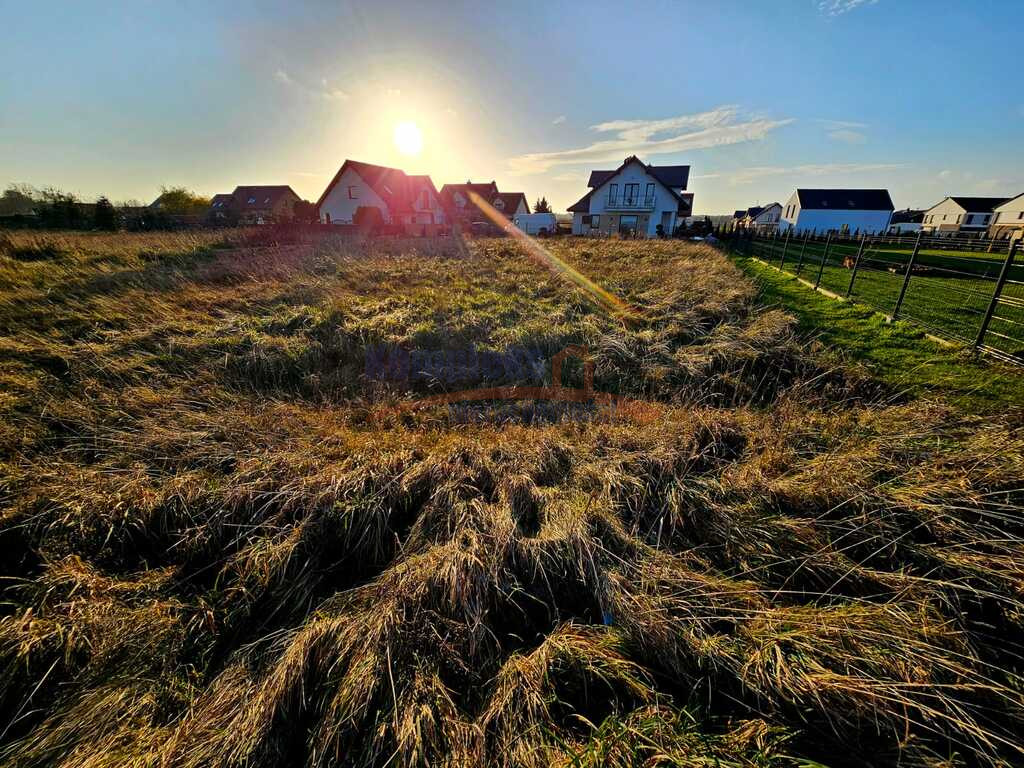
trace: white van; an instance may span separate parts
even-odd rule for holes
[[[518,214],[514,215],[513,222],[517,228],[529,235],[538,235],[542,236],[557,233],[557,225],[554,213],[534,213],[532,214]]]

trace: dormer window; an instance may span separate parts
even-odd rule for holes
[[[255,204],[256,200],[256,198],[254,197],[250,197],[247,201],[248,204]]]
[[[268,197],[264,199],[264,204],[270,204],[271,200],[272,199]]]
[[[499,210],[503,210],[505,206],[504,201],[500,198],[494,200],[494,207]]]

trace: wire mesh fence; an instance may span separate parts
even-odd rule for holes
[[[819,289],[869,305],[892,319],[909,319],[935,335],[969,344],[1004,359],[1024,365],[1024,263],[1016,241],[971,237],[893,236],[887,235],[854,237],[832,233],[789,233],[766,235],[745,232],[730,239],[733,251],[754,257],[794,274]]]

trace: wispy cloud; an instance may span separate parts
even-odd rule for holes
[[[509,163],[512,174],[521,175],[542,173],[555,166],[602,162],[619,162],[628,155],[635,154],[646,157],[760,140],[773,131],[792,122],[792,119],[741,118],[738,107],[724,106],[711,111],[656,120],[618,120],[605,122],[591,127],[593,131],[605,134],[614,134],[614,138],[597,141],[583,147],[551,152],[530,153],[511,158]]]
[[[564,115],[560,115],[552,121],[552,125],[557,125],[565,123],[568,118]]]
[[[312,98],[322,99],[328,101],[344,101],[349,98],[349,94],[341,89],[332,87],[326,78],[321,78],[319,86],[312,86],[299,81],[283,69],[277,69],[274,74],[275,81],[289,88]]]
[[[825,127],[828,137],[836,141],[849,144],[864,144],[867,140],[867,136],[865,130],[868,126],[864,123],[849,121],[842,121],[823,119],[818,119],[817,122]]]
[[[848,174],[889,171],[905,168],[904,164],[808,164],[788,167],[778,166],[762,166],[746,168],[734,174],[729,178],[732,184],[748,184],[762,178],[776,176],[792,176],[815,177],[839,174]]]
[[[826,15],[834,17],[842,15],[863,6],[872,5],[876,4],[879,0],[820,0],[819,5],[820,11]]]

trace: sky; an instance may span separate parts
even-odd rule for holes
[[[927,207],[948,195],[1012,196],[1024,191],[1024,94],[1019,87],[1019,0],[987,0],[983,3],[901,0],[732,0],[653,2],[520,3],[438,2],[155,2],[0,2],[0,187],[14,182],[69,190],[85,198],[151,201],[163,186],[183,186],[208,195],[246,184],[288,184],[302,197],[316,201],[346,157],[430,174],[436,183],[495,180],[503,191],[524,191],[531,203],[543,194],[559,213],[584,194],[590,169],[615,167],[631,153],[652,164],[690,164],[695,213],[712,215],[788,198],[795,187],[887,187],[897,207]],[[395,125],[413,123],[423,140],[419,154],[404,154],[394,142]]]

